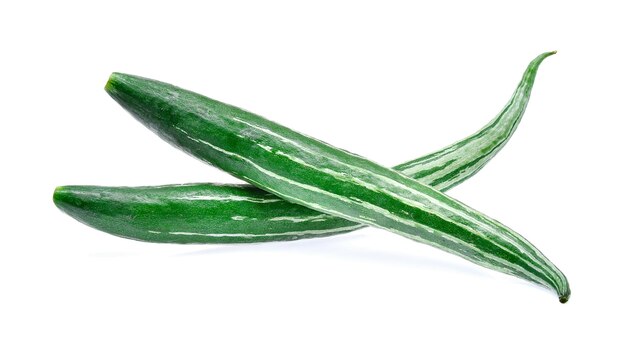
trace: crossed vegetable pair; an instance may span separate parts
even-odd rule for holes
[[[515,130],[526,108],[539,64],[554,52],[540,54],[529,64],[514,94],[501,112],[478,132],[429,155],[389,168],[294,131],[244,110],[165,83],[126,74],[112,73],[105,90],[121,105],[148,128],[176,147],[249,183],[251,185],[190,184],[142,187],[66,186],[55,189],[54,202],[63,211],[87,225],[118,236],[150,242],[186,243],[242,243],[292,240],[345,233],[368,226],[375,226],[460,256],[479,265],[525,279],[554,290],[563,304],[570,296],[569,284],[563,273],[529,242],[511,229],[443,193],[476,173],[504,146]]]

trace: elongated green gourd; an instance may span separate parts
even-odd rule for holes
[[[566,302],[570,294],[569,285],[564,275],[537,249],[523,237],[498,222],[431,187],[425,185],[394,170],[379,165],[359,156],[314,139],[244,110],[162,82],[125,74],[113,73],[105,88],[115,100],[147,127],[171,144],[262,189],[286,200],[318,211],[362,224],[371,225],[450,252],[482,266],[523,278],[555,290],[561,302]]]
[[[66,186],[55,189],[54,200],[59,208],[78,220],[98,229],[118,236],[152,242],[183,243],[242,243],[291,240],[345,233],[365,226],[360,224],[326,214],[289,202],[250,185],[200,184],[185,184],[147,187]],[[473,175],[502,148],[515,131],[529,100],[536,73],[541,62],[553,53],[543,53],[529,64],[514,94],[500,113],[487,125],[471,136],[421,158],[398,165],[393,168],[423,183],[445,191]]]

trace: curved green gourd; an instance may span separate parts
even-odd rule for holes
[[[66,186],[57,188],[54,194],[54,201],[58,207],[79,221],[103,231],[123,237],[151,242],[184,243],[242,243],[291,240],[331,235],[349,232],[366,226],[291,203],[250,185],[200,184],[186,184],[145,187]],[[501,149],[515,131],[529,100],[536,73],[541,62],[553,53],[546,53],[539,56],[529,64],[514,94],[500,113],[488,124],[473,135],[426,156],[399,165],[393,168],[425,184],[441,190],[446,190],[470,177],[477,172]]]
[[[445,191],[459,184],[479,171],[508,141],[516,129],[526,109],[539,65],[546,58],[557,52],[553,51],[544,53],[536,57],[528,66],[520,82],[510,100],[493,120],[476,133],[464,139],[442,149],[420,158],[399,165],[393,168],[410,177],[418,179],[422,182],[440,190]]]
[[[113,73],[105,87],[112,97],[148,128],[173,145],[262,189],[286,200],[321,212],[362,224],[375,226],[446,251],[488,268],[523,278],[555,290],[561,302],[566,302],[571,294],[567,279],[540,251],[520,235],[485,215],[434,189],[396,171],[379,165],[361,157],[299,133],[247,111],[165,83],[130,75]],[[186,233],[181,235],[203,236],[208,233]]]

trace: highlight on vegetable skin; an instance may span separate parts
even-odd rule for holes
[[[570,295],[569,283],[563,273],[526,239],[498,222],[429,186],[358,156],[292,130],[247,111],[162,82],[125,74],[113,73],[105,89],[113,98],[143,124],[166,141],[192,155],[285,200],[331,215],[359,223],[384,229],[457,255],[481,266],[522,278],[552,289],[557,293],[561,302],[566,302]]]
[[[366,226],[345,219],[322,213],[287,201],[250,185],[236,185],[204,183],[175,185],[136,187],[66,186],[55,189],[54,202],[59,208],[81,222],[108,233],[127,238],[158,243],[244,243],[293,240],[346,233]],[[397,165],[394,169],[427,185],[445,191],[462,182],[476,173],[502,148],[514,133],[527,105],[538,68],[541,62],[553,53],[546,53],[539,56],[529,64],[511,98],[496,117],[476,133],[428,155]]]

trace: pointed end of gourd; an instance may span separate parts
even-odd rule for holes
[[[63,212],[67,214],[71,213],[72,206],[70,202],[68,192],[64,186],[59,186],[55,188],[53,195],[53,202],[56,207]]]
[[[63,186],[59,186],[54,189],[53,197],[53,201],[55,201],[56,202],[59,197],[59,194],[63,191],[64,187]]]
[[[64,186],[59,186],[55,188],[53,195],[53,201],[55,205],[59,208],[63,210],[67,201],[67,192]]]
[[[559,299],[560,303],[567,303],[570,297],[571,293],[570,288],[569,290],[569,286],[564,294],[559,295]]]
[[[84,223],[89,221],[90,216],[93,216],[93,208],[91,207],[94,197],[89,194],[88,187],[85,192],[85,186],[79,186],[69,185],[67,186],[60,186],[55,188],[53,196],[53,202],[57,208],[66,214]]]
[[[132,86],[129,86],[129,80],[133,76],[122,73],[117,72],[113,72],[109,77],[104,87],[104,88],[108,95],[124,108],[128,110],[128,101],[132,101],[132,96],[133,90]]]
[[[111,93],[115,88],[116,83],[119,79],[121,74],[116,72],[113,72],[109,77],[106,83],[104,88],[107,93],[111,94]]]
[[[68,214],[72,215],[73,212],[77,210],[83,205],[86,198],[80,191],[81,186],[59,186],[55,188],[53,195],[53,201],[56,207]]]
[[[553,55],[557,53],[556,49],[555,51],[546,52],[540,55],[539,55],[538,59],[540,59],[542,60]]]

